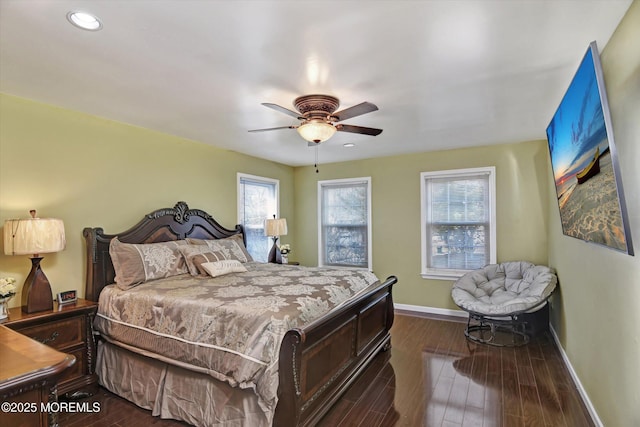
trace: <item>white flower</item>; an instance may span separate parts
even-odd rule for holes
[[[287,254],[292,251],[289,244],[284,244],[280,246],[280,250],[282,254]]]
[[[10,297],[16,294],[17,287],[14,285],[15,279],[11,277],[0,278],[0,298],[5,298]]]

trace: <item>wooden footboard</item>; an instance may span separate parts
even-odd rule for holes
[[[304,426],[311,426],[315,425],[366,367],[378,352],[390,348],[390,331],[394,316],[392,296],[392,287],[397,281],[396,276],[391,276],[382,283],[339,309],[303,328],[290,330],[285,336],[281,346],[279,362],[280,381],[278,395],[279,400],[274,421],[275,427]]]

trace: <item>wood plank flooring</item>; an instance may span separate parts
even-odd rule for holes
[[[527,346],[514,348],[500,348],[469,343],[463,335],[464,323],[400,314],[396,314],[392,335],[392,350],[377,356],[373,363],[336,404],[320,423],[318,427],[385,427],[389,426],[426,427],[452,427],[456,426],[489,427],[539,426],[544,427],[590,427],[594,425],[575,388],[550,335],[546,333],[532,340]],[[163,427],[187,426],[184,423],[152,417],[149,413],[102,389],[90,400],[100,402],[100,413],[65,414],[59,418],[62,427],[122,427],[148,425]]]

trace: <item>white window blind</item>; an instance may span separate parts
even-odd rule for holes
[[[351,180],[341,180],[319,181],[319,265],[332,266],[343,266],[371,268],[371,233],[370,220],[371,216],[370,203],[370,178],[360,178]]]
[[[489,263],[495,263],[495,209],[494,204],[495,182],[495,167],[439,172],[428,172],[421,174],[422,202],[422,228],[423,276],[429,278],[447,278],[458,277],[470,270],[478,269]]]
[[[268,254],[273,242],[270,238],[264,235],[264,221],[268,218],[273,218],[274,214],[279,216],[278,205],[279,182],[278,180],[243,174],[238,174],[238,222],[244,226],[246,237],[247,249],[255,261],[266,262]]]

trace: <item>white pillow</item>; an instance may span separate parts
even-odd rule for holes
[[[237,260],[223,260],[221,261],[217,261],[202,263],[201,266],[210,276],[215,277],[235,272],[247,272],[247,269],[243,266],[241,262]]]

